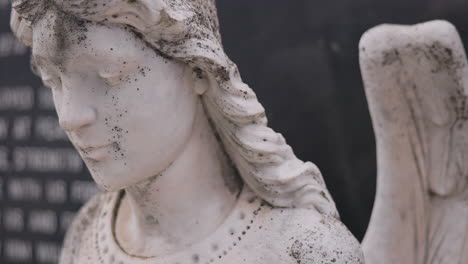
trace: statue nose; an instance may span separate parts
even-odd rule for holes
[[[90,86],[87,79],[78,74],[69,76],[63,75],[61,79],[62,83],[62,87],[58,90],[54,96],[54,101],[55,103],[59,121],[59,125],[67,132],[77,131],[84,127],[91,125],[96,121],[97,117],[96,105],[94,100],[95,98],[94,94],[90,93],[90,89],[85,88]]]
[[[96,111],[92,107],[83,105],[78,107],[63,106],[59,114],[59,123],[62,128],[68,132],[76,131],[93,123],[96,121]]]

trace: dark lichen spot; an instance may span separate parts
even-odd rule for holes
[[[213,251],[217,251],[219,248],[218,244],[214,244],[213,243],[212,248]]]
[[[392,64],[397,61],[400,61],[400,54],[398,50],[397,49],[393,49],[393,50],[383,52],[383,55],[382,66],[387,66]]]
[[[303,252],[303,244],[301,241],[297,240],[295,240],[295,241],[291,247],[290,252],[290,256],[291,256],[295,259],[298,264],[301,263]]]
[[[241,212],[239,216],[241,220],[245,219],[245,213],[243,212]]]
[[[201,79],[205,78],[203,76],[203,72],[199,67],[195,67],[193,70],[193,71],[197,77],[197,78]]]

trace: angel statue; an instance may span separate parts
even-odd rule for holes
[[[298,159],[282,136],[268,127],[264,110],[253,91],[242,81],[236,66],[223,51],[214,0],[14,0],[11,25],[17,37],[32,49],[31,68],[51,89],[60,124],[88,167],[93,178],[104,192],[96,196],[81,209],[67,232],[60,260],[60,264],[233,263],[303,263],[365,263],[359,243],[340,221],[333,201],[316,166]]]
[[[437,21],[411,26],[382,25],[364,34],[360,47],[361,68],[376,136],[378,159],[378,185],[373,214],[362,247],[339,220],[338,213],[318,168],[312,163],[299,160],[280,134],[268,127],[264,110],[252,90],[242,82],[238,69],[223,51],[214,0],[13,0],[11,26],[17,37],[32,49],[31,68],[51,89],[60,124],[85,162],[98,186],[103,190],[81,209],[67,233],[59,264],[156,264],[160,263],[353,264],[366,263],[377,264],[455,264],[468,262],[468,228],[464,221],[468,218],[467,188],[468,108],[468,72],[466,56],[456,29],[447,22]]]

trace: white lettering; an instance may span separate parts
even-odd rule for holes
[[[48,234],[52,234],[56,231],[57,227],[56,214],[52,211],[32,211],[29,215],[28,224],[29,230],[33,232],[43,233]]]
[[[67,197],[66,184],[65,182],[61,180],[56,180],[58,181],[52,181],[47,183],[46,186],[46,190],[45,192],[48,202],[58,203],[62,203],[65,202]]]
[[[26,54],[27,52],[27,47],[20,43],[16,38],[11,32],[2,32],[4,33],[0,33],[0,59],[1,57],[14,56],[21,56]]]
[[[71,149],[51,149],[35,147],[20,147],[13,150],[13,161],[16,171],[23,171],[52,172],[80,172],[83,167],[82,160],[76,151]]]
[[[18,208],[8,208],[10,209],[5,209],[4,214],[4,219],[3,217],[4,223],[4,228],[8,231],[20,232],[23,231],[24,227],[24,214],[22,210]]]
[[[32,87],[28,86],[15,86],[11,87],[2,87],[0,90],[0,110],[27,110],[33,107],[34,101],[34,92]]]
[[[31,131],[31,119],[28,117],[19,117],[14,120],[12,130],[12,135],[14,139],[19,140],[24,140],[30,137]]]
[[[60,227],[63,232],[67,230],[69,226],[72,222],[74,218],[75,214],[74,212],[65,212],[61,214],[60,219]]]
[[[71,199],[74,201],[83,203],[87,201],[94,195],[98,192],[98,190],[94,182],[86,181],[74,181],[71,186]]]
[[[7,148],[5,147],[0,147],[0,171],[7,171],[9,168],[8,155]]]
[[[48,116],[44,117],[40,117],[36,120],[35,127],[35,136],[40,139],[42,139],[48,141],[55,141],[59,140],[64,141],[68,141],[67,135],[66,135],[64,131],[59,125],[58,121],[56,117]]]
[[[30,261],[32,257],[32,248],[31,243],[26,241],[13,239],[11,240],[6,240],[4,246],[5,254],[8,260],[17,262],[21,261],[26,262],[26,261]]]
[[[10,199],[23,201],[24,200],[40,200],[42,193],[42,189],[40,183],[35,179],[31,179],[13,178],[8,181],[7,186],[8,195]]]
[[[5,139],[8,135],[8,121],[4,118],[0,118],[0,139]]]
[[[58,245],[53,243],[40,242],[36,245],[35,249],[37,258],[38,259],[40,263],[58,263],[59,253],[60,255],[60,248],[62,248]]]
[[[39,107],[43,109],[51,110],[55,109],[55,108],[51,91],[52,90],[44,86],[41,86],[38,90]]]

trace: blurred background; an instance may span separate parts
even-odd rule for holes
[[[360,37],[367,29],[382,23],[412,24],[434,19],[445,19],[456,25],[464,41],[468,42],[468,0],[303,0],[288,1],[278,0],[217,0],[222,33],[227,54],[238,64],[244,80],[254,89],[267,110],[270,126],[282,133],[301,159],[315,162],[321,170],[338,207],[343,221],[358,239],[362,239],[368,223],[374,198],[376,172],[374,139],[358,63],[358,44]],[[29,66],[29,49],[17,43],[9,29],[10,0],[0,0],[0,263],[56,263],[64,233],[74,214],[97,190],[81,160],[58,126],[50,93],[31,72]]]

